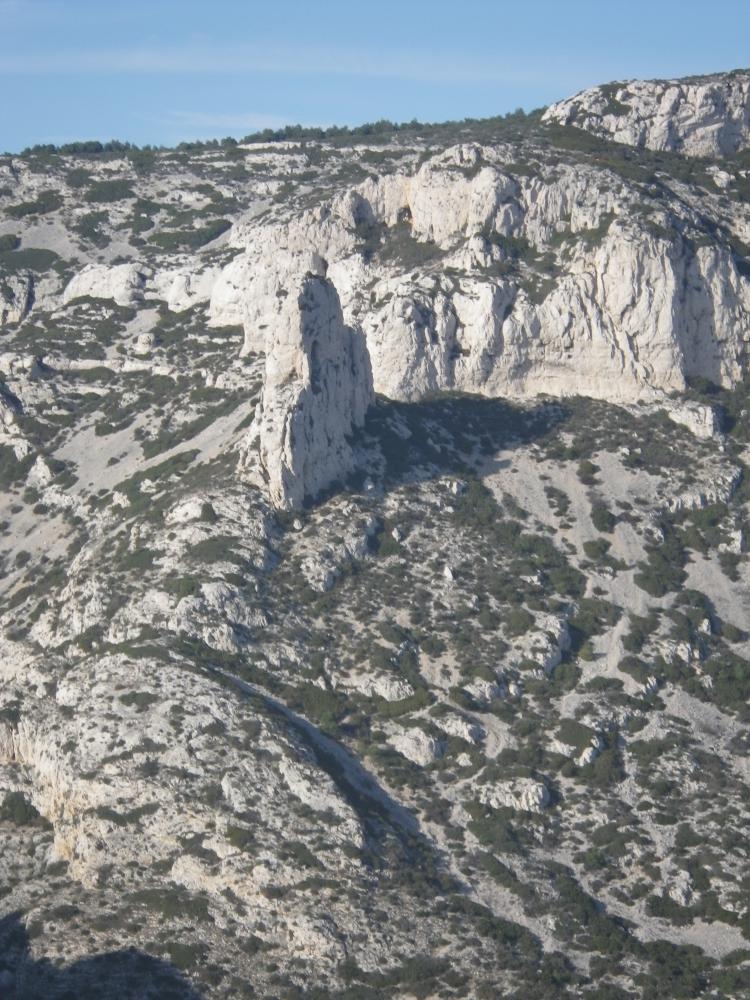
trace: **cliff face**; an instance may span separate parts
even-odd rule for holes
[[[611,401],[654,400],[683,389],[696,375],[730,388],[746,375],[750,334],[750,208],[745,197],[748,180],[743,165],[730,159],[689,169],[680,155],[656,172],[646,160],[603,158],[576,147],[569,131],[565,151],[555,149],[541,126],[516,142],[458,142],[441,149],[401,146],[396,156],[377,160],[356,181],[332,151],[320,150],[320,189],[305,185],[283,197],[268,179],[252,188],[250,200],[212,250],[156,258],[140,240],[125,263],[113,250],[71,273],[58,264],[43,278],[24,271],[4,279],[4,323],[17,325],[27,313],[59,315],[77,303],[102,299],[139,314],[135,358],[122,358],[123,370],[146,365],[155,340],[148,317],[156,306],[168,316],[207,308],[210,327],[243,326],[242,358],[264,356],[266,385],[259,424],[261,466],[276,504],[296,506],[350,469],[353,460],[345,438],[361,421],[372,391],[405,402],[446,390],[494,396],[587,395]],[[547,110],[544,122],[568,124],[638,146],[716,156],[735,152],[747,141],[748,85],[746,73],[671,84],[645,82],[591,90]],[[61,246],[79,224],[72,192],[51,224]],[[41,198],[38,172],[13,171],[18,196]],[[333,381],[313,392],[309,379],[313,343]],[[271,176],[284,175],[297,152],[263,154]],[[188,232],[158,232],[152,239],[166,245],[195,238]],[[303,312],[298,300],[304,273],[326,280],[307,285]]]
[[[594,87],[550,106],[545,113],[543,121],[582,128],[600,137],[641,148],[674,151],[697,157],[720,157],[732,155],[750,146],[750,71],[737,72],[685,80],[645,81],[636,80]]]
[[[750,826],[749,496],[750,190],[746,153],[705,160],[618,145],[553,122],[465,121],[334,142],[223,145],[123,156],[38,153],[0,159],[0,997],[354,998],[619,997],[750,997],[747,830]],[[669,138],[708,135],[704,104],[676,105]],[[733,93],[737,75],[709,83]]]
[[[362,334],[345,325],[336,291],[324,278],[308,274],[284,288],[283,304],[272,324],[265,345],[266,360],[263,388],[256,418],[260,466],[267,480],[271,502],[282,508],[298,508],[335,482],[343,483],[353,469],[353,455],[348,439],[363,422],[373,396],[369,359]]]
[[[376,393],[412,402],[431,392],[448,389],[487,395],[586,394],[609,400],[632,401],[686,388],[686,379],[698,375],[731,386],[746,372],[750,319],[750,281],[735,248],[750,231],[750,217],[744,205],[728,208],[716,194],[702,190],[685,192],[665,181],[649,189],[608,170],[535,161],[532,171],[519,172],[510,161],[516,151],[463,144],[433,158],[412,174],[394,174],[368,181],[320,207],[269,226],[238,226],[232,238],[243,250],[216,287],[209,306],[215,323],[244,320],[246,346],[264,350],[268,313],[284,280],[270,265],[277,245],[287,252],[325,255],[329,277],[341,295],[346,320],[365,333]],[[231,303],[224,293],[232,275],[250,275]]]

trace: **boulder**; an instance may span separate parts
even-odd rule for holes
[[[398,733],[390,737],[388,742],[397,752],[419,766],[426,767],[444,754],[444,744],[430,736],[419,728],[412,728]]]
[[[541,812],[550,802],[550,793],[544,783],[528,778],[520,778],[483,787],[479,790],[479,801],[494,808],[508,808],[522,812]]]
[[[143,301],[146,282],[151,272],[131,262],[117,265],[90,264],[72,278],[63,293],[63,305],[77,299],[87,297],[98,299],[112,300],[121,306],[129,306]]]

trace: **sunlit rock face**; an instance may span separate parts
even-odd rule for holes
[[[630,81],[594,87],[552,105],[543,116],[545,121],[582,128],[598,136],[637,147],[680,152],[690,156],[709,157],[729,156],[748,147],[750,143],[750,72],[737,72],[684,80]]]
[[[373,395],[370,365],[362,334],[345,325],[336,291],[326,279],[307,274],[285,292],[284,304],[267,333],[265,375],[258,416],[260,464],[267,478],[270,498],[276,507],[298,508],[335,482],[344,482],[353,470],[353,453],[348,440],[354,429],[362,425]]]
[[[740,122],[740,73],[697,83],[639,84],[600,88],[548,113],[370,131],[306,141],[192,144],[177,150],[0,154],[0,998],[257,998],[440,998],[748,996],[750,615],[747,356],[750,349],[750,184]]]

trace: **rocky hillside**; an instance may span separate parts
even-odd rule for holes
[[[744,998],[750,989],[747,826],[750,819],[750,602],[747,373],[750,338],[750,194],[747,156],[724,147],[706,159],[625,146],[560,119],[559,106],[540,114],[290,142],[204,144],[159,151],[38,148],[0,161],[0,996],[25,997],[524,998]],[[711,85],[740,86],[734,74]]]
[[[675,151],[691,156],[710,158],[731,156],[750,148],[750,70],[739,70],[734,72],[677,80],[635,81],[617,82],[595,87],[553,105],[545,111],[544,120],[583,129],[597,136],[640,148],[663,151]]]

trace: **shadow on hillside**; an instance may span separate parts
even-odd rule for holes
[[[421,830],[418,818],[385,789],[380,782],[343,743],[321,731],[316,725],[256,684],[230,673],[221,672],[250,699],[261,702],[268,713],[284,722],[312,751],[318,765],[331,779],[358,818],[366,835],[366,844],[360,856],[363,863],[373,873],[390,873],[388,877],[413,890],[416,894],[433,896],[437,892],[460,892],[463,884],[446,871],[439,852]]]
[[[80,959],[61,968],[44,958],[36,959],[31,956],[29,938],[20,913],[15,912],[0,920],[0,997],[4,1000],[118,1000],[201,1000],[200,996],[173,966],[137,950],[130,948]]]
[[[377,441],[384,459],[386,484],[422,480],[444,475],[475,475],[476,467],[503,449],[528,444],[545,436],[566,422],[568,413],[564,405],[557,401],[542,402],[532,406],[516,405],[505,400],[446,393],[415,403],[401,403],[379,398],[368,415],[363,437]]]

